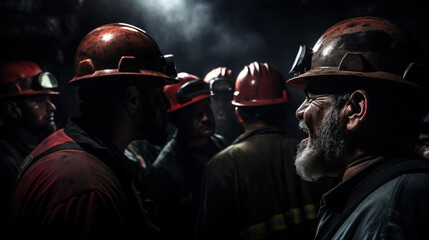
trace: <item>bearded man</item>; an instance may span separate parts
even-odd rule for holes
[[[340,22],[327,30],[312,49],[302,46],[291,72],[293,76],[287,83],[291,86],[303,90],[307,97],[296,112],[301,128],[308,132],[308,137],[301,142],[295,161],[297,172],[304,179],[314,181],[323,176],[337,177],[342,182],[322,197],[315,239],[429,239],[429,233],[427,229],[429,209],[427,203],[429,199],[429,162],[414,152],[424,116],[427,112],[428,102],[424,52],[420,49],[416,41],[406,30],[386,19],[373,17],[357,17]]]

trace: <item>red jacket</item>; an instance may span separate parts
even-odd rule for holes
[[[43,157],[30,166],[21,178],[16,189],[12,205],[12,235],[14,239],[34,238],[47,239],[126,239],[133,237],[151,239],[154,233],[146,220],[143,209],[133,187],[132,178],[134,170],[130,161],[123,156],[119,150],[115,152],[94,140],[75,124],[69,122],[65,129],[57,131],[42,142],[30,155],[35,156],[56,145],[66,143],[77,143],[85,150],[65,149],[54,152]]]

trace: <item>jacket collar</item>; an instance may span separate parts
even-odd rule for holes
[[[112,169],[120,178],[127,179],[134,177],[134,172],[132,168],[132,162],[115,146],[111,143],[104,141],[95,134],[92,133],[81,128],[80,124],[74,120],[68,120],[64,128],[64,132],[77,143],[86,151],[94,155],[102,161]]]
[[[239,136],[237,138],[232,144],[235,144],[244,141],[249,138],[255,135],[268,134],[276,133],[279,134],[284,134],[286,133],[282,130],[278,128],[274,127],[264,127],[262,128],[255,129],[247,131],[246,131]]]

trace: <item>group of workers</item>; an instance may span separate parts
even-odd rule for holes
[[[33,61],[10,61],[0,64],[1,131],[0,136],[0,173],[2,194],[0,210],[2,239],[208,239],[428,239],[429,209],[429,166],[425,117],[428,112],[428,81],[426,74],[427,64],[423,50],[407,30],[387,19],[365,16],[344,20],[327,29],[312,48],[302,45],[290,71],[291,78],[287,79],[268,63],[255,61],[244,66],[237,75],[225,66],[216,67],[201,78],[190,72],[177,72],[172,55],[164,55],[156,42],[147,32],[133,25],[122,23],[105,24],[94,29],[83,38],[76,50],[74,77],[68,82],[79,89],[80,116],[68,119],[63,128],[57,129],[54,114],[56,107],[52,98],[59,93],[57,78]],[[288,87],[302,90],[306,97],[296,111],[300,127],[308,136],[303,139],[292,138],[284,128],[286,104],[290,99]]]

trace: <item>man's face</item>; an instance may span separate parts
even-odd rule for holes
[[[224,127],[226,128],[231,122],[236,120],[236,117],[234,107],[231,102],[232,100],[232,94],[228,93],[224,92],[226,93],[217,93],[211,96],[211,106],[216,122],[216,126],[220,127]]]
[[[199,138],[203,138],[208,137],[214,133],[215,127],[215,122],[213,113],[210,105],[210,101],[208,98],[203,100],[196,102],[188,106],[184,110],[180,115],[181,119],[178,127],[182,132],[191,137]]]
[[[54,113],[57,107],[52,103],[49,95],[37,95],[35,96],[27,97],[17,101],[17,104],[21,112],[21,116],[20,120],[24,127],[30,132],[36,135],[44,133],[50,134],[56,130],[56,126],[54,122]]]
[[[339,107],[334,104],[334,100],[332,95],[316,95],[309,93],[306,99],[297,110],[296,114],[300,121],[299,125],[308,135],[299,145],[295,162],[298,174],[304,179],[312,182],[325,175],[334,175],[340,172],[345,166],[341,159],[346,150],[345,137],[345,131],[340,124],[340,112]]]
[[[415,149],[417,153],[418,154],[429,160],[429,134],[427,133],[421,133],[418,138],[418,144],[416,145],[416,149]]]

